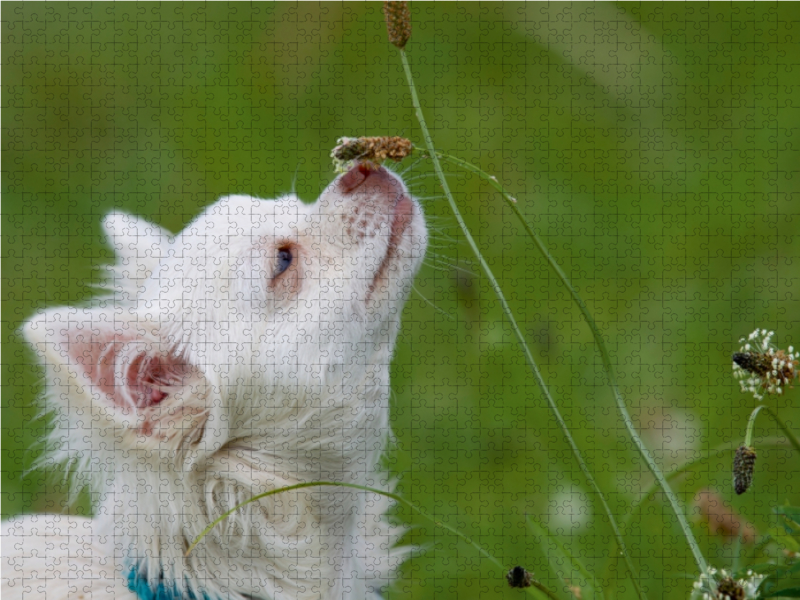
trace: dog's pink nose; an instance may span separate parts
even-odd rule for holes
[[[339,183],[341,187],[342,193],[348,194],[354,191],[368,179],[372,182],[379,183],[379,180],[386,183],[387,188],[392,189],[396,184],[395,178],[384,167],[378,167],[360,163],[352,168],[340,178]]]

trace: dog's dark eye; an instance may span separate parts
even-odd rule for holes
[[[292,262],[293,258],[292,253],[290,249],[283,248],[278,251],[278,257],[277,264],[274,276],[278,276],[288,269]]]

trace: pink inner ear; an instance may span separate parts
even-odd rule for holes
[[[176,364],[171,364],[167,357],[152,356],[142,353],[136,356],[128,366],[125,379],[135,405],[139,408],[155,405],[167,398],[168,394],[164,389],[171,389],[181,385],[185,369]]]
[[[112,403],[122,408],[135,408],[140,409],[159,404],[183,384],[184,378],[190,373],[187,364],[177,356],[159,354],[156,349],[157,343],[118,331],[114,331],[105,322],[99,328],[93,323],[83,327],[72,327],[67,331],[68,351],[70,362],[74,369],[88,378],[92,386],[105,394]]]

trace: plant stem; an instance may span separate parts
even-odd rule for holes
[[[716,458],[731,451],[736,449],[736,445],[729,443],[711,450],[707,455],[684,464],[667,474],[666,479],[670,481],[692,470],[697,467],[707,464]],[[653,498],[660,488],[659,482],[654,482],[642,496],[630,507],[626,516],[622,523],[622,528],[624,532],[628,531],[630,524],[641,509],[644,504]],[[777,448],[786,446],[773,438],[760,444],[760,446],[775,447]],[[600,579],[604,579],[610,567],[610,562],[609,560],[603,570],[603,574]]]
[[[582,472],[600,500],[623,555],[634,586],[640,598],[646,598],[638,583],[638,576],[631,561],[630,556],[612,512],[602,492],[594,479],[570,433],[569,429],[555,403],[510,309],[499,285],[491,270],[482,255],[470,233],[458,209],[441,168],[435,148],[427,127],[416,92],[410,67],[405,52],[400,49],[400,55],[411,93],[412,101],[423,135],[424,140],[432,159],[435,171],[456,219],[496,294],[525,355],[526,361],[537,382],[549,407],[569,444]]]
[[[474,547],[483,555],[503,570],[504,566],[497,559],[468,537],[456,529],[429,516],[414,504],[406,500],[402,496],[381,490],[364,486],[342,482],[315,481],[296,484],[275,489],[252,497],[226,512],[209,524],[192,543],[184,555],[189,555],[198,544],[214,527],[238,510],[251,503],[270,496],[289,491],[318,486],[333,486],[349,488],[381,495],[389,498],[410,508],[436,525],[445,529],[456,535]]]
[[[721,455],[736,449],[735,445],[731,444],[725,444],[724,446],[711,450],[709,454],[700,458],[680,466],[666,475],[666,480],[672,480],[692,470],[697,467],[708,463]],[[641,498],[631,506],[623,522],[623,526],[626,530],[630,523],[641,508],[645,502],[653,498],[658,491],[660,486],[657,482],[654,482]],[[773,440],[763,443],[764,446],[778,448],[785,446]]]
[[[558,600],[558,598],[547,588],[537,580],[531,580],[531,585],[546,595],[553,600]]]
[[[283,487],[254,496],[232,508],[213,521],[202,531],[185,552],[184,556],[188,556],[201,541],[214,527],[240,509],[249,504],[270,496],[294,490],[320,486],[334,486],[354,489],[387,497],[408,507],[437,526],[445,529],[471,545],[485,557],[490,560],[501,569],[505,568],[501,562],[466,535],[454,528],[429,516],[417,506],[399,495],[381,490],[361,485],[341,482],[316,481],[301,483]],[[554,593],[534,579],[531,584],[553,600],[558,600]]]
[[[761,410],[767,408],[763,405],[760,405],[753,410],[748,420],[746,428],[746,433],[745,437],[744,446],[748,446],[748,447],[752,445],[752,437],[755,421],[757,415]]]
[[[751,446],[755,420],[758,413],[763,410],[770,414],[777,424],[787,437],[790,443],[795,449],[796,451],[800,452],[800,442],[794,434],[777,415],[775,412],[765,405],[760,405],[752,412],[748,421],[744,446]]]
[[[478,168],[459,159],[437,153],[437,156],[463,167],[484,177],[501,193],[529,235],[568,290],[590,328],[596,343],[614,395],[618,410],[630,436],[651,472],[667,497],[697,564],[701,572],[707,572],[707,564],[692,533],[685,515],[681,509],[677,498],[668,485],[661,471],[647,450],[636,431],[619,390],[614,369],[601,334],[585,304],[565,274],[534,230],[529,224],[517,206],[516,199],[509,195],[497,181]]]

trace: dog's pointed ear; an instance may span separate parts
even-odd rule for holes
[[[138,217],[121,212],[112,212],[103,219],[103,227],[108,242],[113,248],[117,257],[117,264],[112,267],[114,283],[110,287],[118,291],[127,287],[137,290],[169,252],[173,237],[171,233],[157,225]]]
[[[132,318],[120,319],[121,313],[100,309],[66,307],[48,310],[38,314],[24,324],[23,335],[42,358],[50,372],[52,385],[59,387],[56,396],[65,403],[74,402],[78,396],[90,404],[109,405],[127,411],[141,409],[156,405],[186,385],[194,370],[176,351],[176,344],[162,337],[157,327],[143,319]]]

